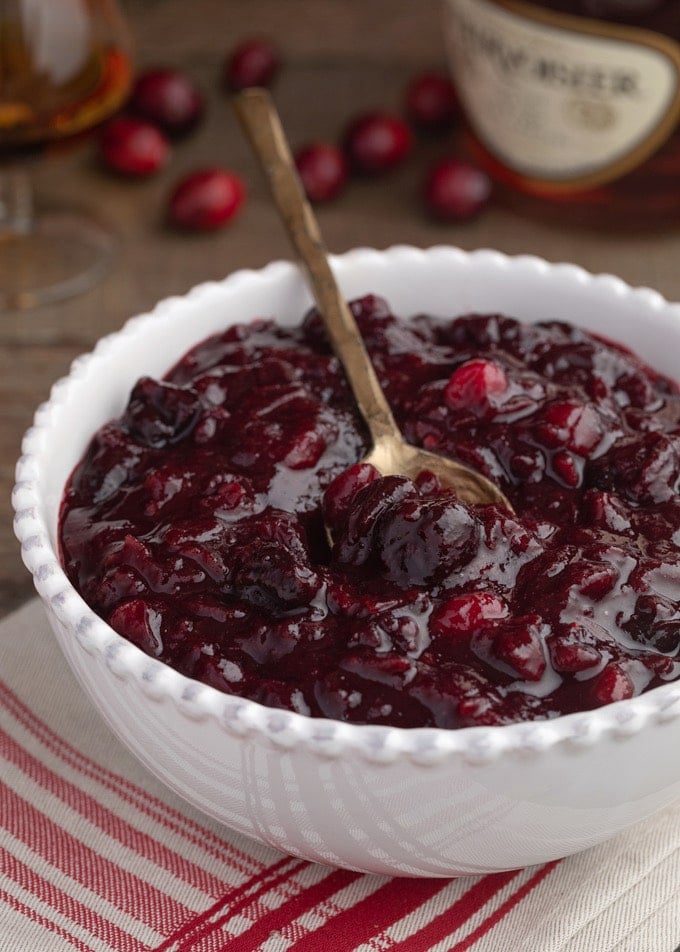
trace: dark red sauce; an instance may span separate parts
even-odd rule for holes
[[[398,421],[410,441],[467,462],[498,482],[517,510],[514,517],[494,506],[466,507],[425,473],[416,483],[356,465],[368,444],[339,365],[328,350],[318,315],[312,312],[292,331],[265,320],[232,328],[196,346],[160,381],[140,379],[122,416],[97,432],[67,487],[61,515],[61,550],[69,578],[96,612],[141,649],[191,677],[270,706],[355,722],[451,728],[545,718],[625,699],[680,675],[680,436],[680,389],[626,350],[561,322],[527,325],[499,315],[398,320],[383,300],[370,296],[351,305]],[[331,552],[324,536],[324,515],[337,540]]]

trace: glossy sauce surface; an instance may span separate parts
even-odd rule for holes
[[[515,517],[493,506],[465,507],[424,473],[416,484],[356,464],[368,446],[338,362],[329,353],[318,316],[313,311],[292,331],[267,320],[236,326],[194,347],[161,381],[139,380],[122,417],[99,430],[68,485],[60,519],[62,555],[69,577],[95,611],[145,652],[226,692],[307,714],[356,722],[452,728],[550,717],[623,699],[680,676],[680,404],[680,389],[625,350],[565,324],[526,325],[501,315],[398,319],[380,298],[369,296],[351,304],[397,420],[409,441],[467,462],[498,482],[517,510]],[[325,541],[324,518],[335,534],[332,552]]]

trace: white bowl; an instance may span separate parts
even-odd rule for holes
[[[159,304],[153,313],[132,319],[121,331],[100,341],[93,353],[76,360],[68,377],[58,382],[25,437],[14,494],[15,530],[55,633],[80,682],[117,736],[165,783],[202,810],[240,832],[306,859],[377,873],[428,876],[487,873],[544,862],[595,845],[669,803],[680,794],[680,682],[665,685],[633,699],[549,721],[453,731],[360,726],[302,716],[228,696],[181,675],[128,643],[91,611],[66,578],[57,555],[57,522],[63,487],[95,428],[122,411],[132,384],[142,374],[162,375],[191,344],[231,323],[268,315],[295,324],[311,302],[297,267],[279,261],[258,272],[243,271]],[[472,311],[500,311],[522,319],[566,319],[625,342],[660,370],[674,375],[680,350],[680,308],[649,289],[632,289],[612,276],[592,276],[573,265],[552,265],[533,257],[509,258],[493,251],[465,252],[444,246],[426,251],[399,246],[384,252],[360,249],[332,259],[344,293],[350,298],[372,291],[385,296],[399,316],[424,311],[445,316]]]

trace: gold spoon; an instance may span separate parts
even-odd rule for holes
[[[505,496],[493,483],[473,469],[437,454],[417,448],[405,442],[390,409],[353,316],[339,289],[329,264],[326,250],[317,221],[304,194],[279,116],[268,92],[260,88],[250,88],[232,97],[235,111],[267,177],[275,203],[294,247],[305,269],[332,348],[342,365],[359,409],[372,438],[372,448],[362,461],[371,464],[383,475],[404,475],[414,479],[424,470],[433,473],[445,487],[453,489],[464,503],[497,503],[512,512],[512,507]]]

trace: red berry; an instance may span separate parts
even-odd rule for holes
[[[413,78],[406,89],[405,100],[406,112],[413,123],[420,128],[426,130],[438,130],[448,128],[452,126],[459,111],[459,107],[455,89],[451,81],[446,75],[439,73],[426,73]]]
[[[552,444],[548,441],[545,445],[562,446],[577,454],[585,457],[597,447],[604,435],[603,423],[596,409],[591,405],[566,400],[553,403],[547,407],[544,414],[546,427],[541,429],[541,434],[552,440]]]
[[[134,643],[147,654],[158,657],[164,648],[161,633],[162,615],[139,597],[118,604],[109,615],[109,623],[114,630],[125,633],[125,637]]]
[[[508,389],[508,381],[503,367],[493,361],[480,358],[473,358],[460,365],[452,374],[444,390],[444,402],[449,409],[456,410],[486,411],[497,406]]]
[[[162,128],[170,136],[181,136],[195,127],[203,114],[204,104],[202,95],[188,76],[178,70],[167,68],[154,68],[143,73],[137,78],[130,100],[130,107],[138,115]]]
[[[280,57],[278,51],[266,40],[251,39],[242,42],[231,52],[225,65],[224,80],[228,88],[235,91],[254,86],[269,86],[272,82],[280,67]]]
[[[559,450],[552,458],[552,465],[555,476],[560,481],[566,486],[572,488],[576,488],[581,485],[583,473],[583,461],[577,458],[565,450]]]
[[[182,229],[202,231],[217,229],[232,220],[245,201],[245,187],[241,179],[231,171],[215,168],[201,170],[193,173],[181,180],[170,196],[169,211],[172,222]]]
[[[553,666],[557,672],[575,673],[585,670],[599,664],[602,659],[601,652],[591,645],[581,643],[558,637],[550,645],[550,655]]]
[[[470,164],[458,159],[446,159],[435,165],[430,171],[426,179],[424,189],[424,201],[427,208],[434,217],[444,221],[461,221],[471,219],[481,211],[489,200],[492,188],[490,179],[484,172]]]
[[[462,636],[467,636],[475,630],[507,617],[509,613],[507,603],[502,599],[491,592],[482,591],[453,596],[444,603],[432,619],[431,628],[434,633],[451,637]]]
[[[397,116],[380,112],[372,112],[359,117],[352,122],[347,129],[344,138],[344,149],[351,164],[357,171],[374,174],[387,171],[402,163],[410,151],[412,144],[412,134],[407,124]]]
[[[165,136],[154,126],[145,121],[124,117],[118,117],[109,122],[102,133],[99,143],[100,156],[104,164],[109,168],[121,174],[133,177],[142,177],[150,175],[158,171],[166,164],[170,150]]]
[[[530,616],[526,619],[518,618],[499,631],[493,642],[493,652],[498,659],[512,668],[522,679],[530,681],[539,681],[545,672],[547,665],[542,646],[539,630],[539,625]]]
[[[629,675],[621,665],[615,662],[609,662],[594,681],[592,687],[593,695],[598,704],[603,705],[633,697],[635,693],[635,686]]]
[[[331,144],[323,142],[316,142],[301,148],[295,155],[296,166],[306,194],[310,201],[319,203],[332,200],[338,196],[345,187],[348,175],[348,169],[346,160],[341,150]]]
[[[414,481],[419,492],[423,495],[434,495],[439,494],[443,491],[441,481],[436,474],[428,470],[422,470],[417,476]]]
[[[632,524],[627,511],[619,496],[594,489],[589,489],[584,495],[582,503],[582,518],[585,524],[602,528],[622,534],[632,531]]]
[[[324,519],[329,528],[333,530],[340,529],[346,520],[348,508],[356,495],[361,489],[380,478],[380,472],[370,464],[364,463],[358,463],[349,467],[334,478],[325,491],[323,499],[323,509]]]

